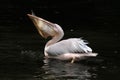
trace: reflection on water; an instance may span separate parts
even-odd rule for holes
[[[95,61],[91,60],[92,61],[85,61],[71,64],[70,62],[55,60],[51,59],[47,60],[45,58],[44,63],[44,65],[38,69],[35,73],[35,78],[41,80],[115,80],[113,79],[118,80],[120,79],[119,74],[120,74],[120,70],[119,66],[115,64],[115,63],[111,61],[106,59],[106,61],[104,58],[104,62],[102,58],[102,61],[99,61],[99,59]],[[113,77],[114,76],[116,77]]]
[[[86,62],[83,62],[75,63],[71,64],[70,62],[55,60],[44,60],[44,63],[40,63],[30,64],[19,63],[11,64],[0,64],[0,80],[118,80],[120,79],[119,74],[120,74],[120,70],[119,65],[115,65],[117,64],[109,60],[108,61],[106,60],[101,62],[97,62],[95,61],[96,63],[84,61]]]
[[[80,80],[86,80],[90,78],[91,77],[91,73],[89,73],[90,66],[84,65],[79,63],[75,63],[71,64],[70,62],[65,62],[57,60],[50,60],[48,61],[44,60],[45,63],[43,67],[41,67],[45,70],[45,74],[47,75],[43,76],[43,79],[51,79],[49,78],[54,79],[68,79],[77,80],[75,79]]]

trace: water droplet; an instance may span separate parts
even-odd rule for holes
[[[103,66],[101,68],[105,69],[107,67]]]
[[[118,53],[118,51],[114,51],[114,53]]]
[[[71,29],[70,32],[71,30],[71,32],[75,30]]]

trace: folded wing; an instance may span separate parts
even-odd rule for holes
[[[86,45],[89,43],[85,42],[83,42],[85,41],[79,38],[70,38],[72,39],[63,40],[50,46],[46,49],[46,52],[51,56],[56,56],[67,53],[81,53],[79,54],[85,53],[83,54],[88,53],[88,55],[91,51],[92,53],[92,49]]]

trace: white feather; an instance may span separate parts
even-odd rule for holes
[[[49,47],[46,48],[46,52],[51,56],[55,56],[60,55],[66,53],[81,53],[79,54],[83,53],[87,53],[92,52],[92,49],[86,45],[88,43],[84,42],[85,41],[79,38],[69,38],[71,39],[63,40],[61,41],[49,46]]]

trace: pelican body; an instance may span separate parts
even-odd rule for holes
[[[41,18],[36,16],[33,14],[27,14],[34,24],[38,31],[41,36],[45,38],[49,37],[49,36],[53,38],[47,42],[44,49],[44,54],[46,58],[51,58],[63,60],[70,60],[72,64],[75,61],[77,61],[88,58],[89,57],[93,57],[97,56],[97,53],[93,53],[91,48],[88,46],[86,45],[89,44],[80,38],[70,38],[65,40],[61,40],[64,35],[64,32],[62,28],[57,24],[53,23]]]

